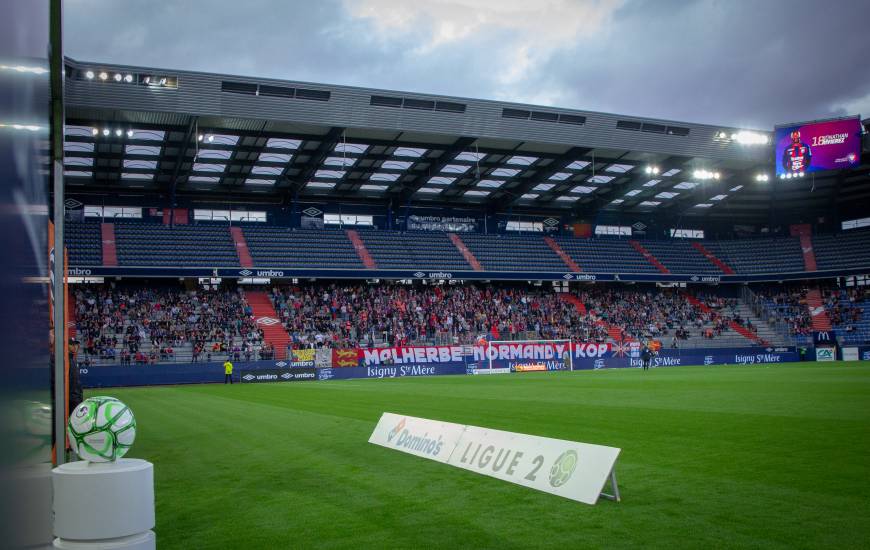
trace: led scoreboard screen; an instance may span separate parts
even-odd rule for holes
[[[827,170],[858,167],[862,143],[862,131],[860,119],[856,117],[776,127],[775,136],[776,174],[782,178],[799,177],[806,173]]]

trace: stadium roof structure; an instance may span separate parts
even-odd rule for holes
[[[271,198],[325,200],[442,206],[479,205],[493,211],[573,212],[581,216],[603,211],[661,213],[671,215],[766,218],[771,209],[818,208],[870,199],[870,167],[866,159],[858,170],[830,172],[800,181],[776,182],[773,173],[772,133],[733,128],[485,100],[183,71],[79,62],[66,59],[66,106],[65,177],[68,190],[118,194],[151,192],[202,195],[210,200]]]

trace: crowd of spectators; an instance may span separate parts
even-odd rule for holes
[[[616,289],[597,289],[580,295],[586,307],[608,324],[619,328],[621,340],[633,339],[644,340],[671,337],[671,347],[679,347],[680,343],[696,335],[710,340],[721,336],[729,330],[731,321],[743,322],[736,310],[738,300],[711,295],[701,295],[698,300],[707,306],[707,310],[693,305],[684,293],[663,289],[651,291]]]
[[[280,319],[290,335],[293,347],[368,347],[382,342],[396,347],[416,342],[468,344],[476,341],[483,335],[499,340],[530,339],[566,339],[601,342],[613,337],[619,340],[671,337],[673,348],[693,335],[713,339],[728,331],[731,321],[745,324],[736,311],[737,300],[712,296],[706,301],[710,311],[704,312],[690,303],[683,293],[666,290],[595,289],[582,292],[578,297],[587,308],[587,315],[581,315],[576,307],[551,290],[520,287],[485,285],[455,285],[420,287],[395,284],[367,285],[340,285],[333,284],[273,288],[271,296]]]
[[[549,288],[519,285],[448,284],[434,287],[398,284],[314,284],[274,287],[269,292],[278,317],[290,336],[292,348],[399,346],[421,343],[448,344],[471,344],[483,337],[496,340],[569,339],[587,342],[638,339],[670,340],[672,348],[691,337],[716,338],[727,332],[732,321],[753,328],[737,314],[737,300],[709,294],[699,296],[706,308],[695,305],[677,290],[592,287],[575,295],[587,313]],[[106,286],[76,288],[74,304],[81,351],[79,360],[141,364],[177,360],[197,362],[229,358],[239,360],[274,358],[276,352],[264,339],[242,290],[186,290],[171,287],[143,288]],[[183,358],[177,357],[179,349],[184,349]]]
[[[299,347],[366,347],[381,342],[396,346],[422,341],[438,343],[473,343],[483,334],[495,339],[560,339],[575,338],[604,340],[607,332],[587,318],[581,318],[574,307],[561,300],[551,291],[532,290],[513,287],[458,285],[419,287],[396,284],[368,285],[339,285],[334,284],[272,289],[272,299],[279,317],[290,335],[293,345]]]
[[[254,321],[251,310],[240,291],[191,291],[174,288],[137,288],[109,286],[78,287],[74,294],[75,314],[80,361],[87,364],[95,360],[125,364],[145,364],[174,359],[177,348],[188,345],[192,362],[210,360],[214,357],[253,357],[259,353],[262,347],[263,334]]]
[[[832,288],[823,290],[823,297],[827,311],[833,326],[837,328],[842,328],[847,334],[855,332],[858,325],[863,319],[865,303],[868,298],[868,293],[864,287],[853,287],[844,289]]]
[[[772,305],[772,321],[784,321],[792,335],[810,335],[812,331],[812,320],[806,300],[807,288],[795,285],[796,286],[778,286],[765,289],[758,292]]]

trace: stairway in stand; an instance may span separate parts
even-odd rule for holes
[[[266,292],[260,291],[250,291],[245,293],[246,300],[252,309],[256,323],[263,331],[265,341],[273,346],[275,353],[275,359],[286,359],[287,355],[287,346],[290,342],[290,337],[284,328],[274,307]]]
[[[586,316],[590,314],[585,305],[577,296],[571,293],[560,293],[559,296],[563,301],[573,305],[581,316]],[[620,342],[622,339],[622,330],[618,327],[608,324],[599,318],[595,318],[595,323],[600,326],[603,326],[611,339],[615,342]],[[630,339],[626,339],[628,342]]]
[[[811,315],[813,331],[823,332],[832,330],[832,326],[828,315],[820,292],[818,288],[813,288],[808,291],[806,297],[807,306]]]
[[[738,334],[749,340],[754,344],[766,345],[769,343],[752,331],[734,321],[729,321],[729,328]],[[685,293],[685,296],[691,305],[699,310],[703,313],[710,313],[711,309],[697,298],[691,294]]]

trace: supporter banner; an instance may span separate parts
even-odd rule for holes
[[[620,449],[616,448],[450,423],[389,413],[383,413],[369,440],[370,443],[422,457],[519,485],[589,504],[596,503],[620,453]]]
[[[569,346],[568,342],[550,343],[506,342],[489,345],[459,346],[415,346],[388,348],[373,348],[360,350],[363,365],[418,363],[438,363],[461,362],[467,359],[472,362],[485,362],[490,360],[499,362],[530,360],[538,361],[543,360],[564,359],[571,355],[576,358],[601,357],[611,351],[611,345],[607,343],[576,343]]]
[[[279,369],[265,369],[241,370],[239,374],[241,382],[246,383],[278,382],[283,382],[313,380],[317,380],[317,374],[315,368],[295,368],[287,370]]]
[[[859,351],[860,360],[869,361],[870,361],[870,347],[861,347],[860,346]]]
[[[315,359],[315,367],[320,368],[329,368],[333,366],[333,350],[329,348],[321,348],[316,350]]]
[[[352,349],[332,349],[332,366],[337,367],[355,367],[360,365],[360,357],[362,353],[362,350]]]
[[[291,361],[290,366],[294,368],[300,368],[315,367],[315,358],[316,350],[311,348],[307,349],[303,349],[291,350]]]

